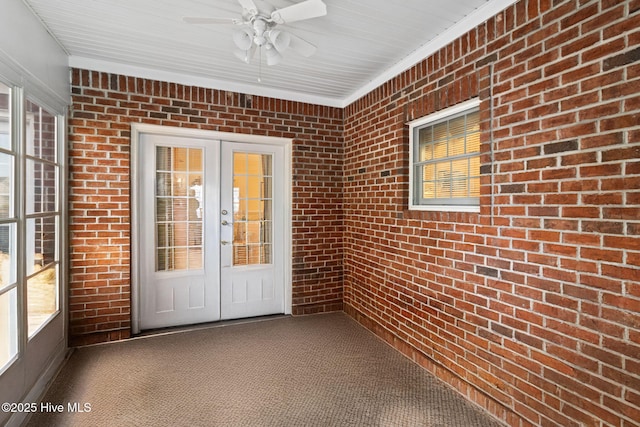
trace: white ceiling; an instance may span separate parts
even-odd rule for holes
[[[181,19],[186,16],[239,18],[243,9],[237,0],[24,0],[69,55],[70,66],[260,95],[340,107],[345,106],[511,4],[516,0],[324,0],[327,6],[327,16],[292,23],[281,27],[314,44],[318,49],[312,57],[306,58],[290,50],[286,51],[282,62],[272,67],[258,60],[246,65],[233,55],[235,46],[232,40],[233,25],[201,25],[187,24]],[[253,0],[260,9],[270,7],[281,8],[297,3],[301,0]]]

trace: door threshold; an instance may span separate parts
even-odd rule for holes
[[[214,328],[224,327],[234,325],[259,322],[289,317],[291,315],[281,314],[274,314],[272,315],[268,315],[255,317],[224,320],[187,325],[150,329],[142,331],[138,334],[134,335],[131,339],[140,338],[144,338],[152,336],[165,335]]]

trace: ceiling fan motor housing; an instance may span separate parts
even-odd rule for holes
[[[269,25],[264,18],[260,16],[256,16],[253,21],[252,24],[254,32],[253,41],[258,46],[262,46],[266,44],[267,40],[264,33],[268,30]]]

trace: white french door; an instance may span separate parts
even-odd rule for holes
[[[221,170],[221,205],[222,209],[221,248],[221,316],[226,319],[257,316],[284,312],[283,250],[284,208],[278,197],[283,191],[283,164],[282,147],[222,142],[222,152],[223,164]]]
[[[284,189],[284,147],[275,145],[252,144],[161,134],[143,133],[139,136],[137,198],[139,297],[139,330],[279,313],[284,313],[284,207],[281,199]]]
[[[220,141],[149,134],[142,134],[139,145],[141,164],[139,194],[139,228],[141,249],[138,258],[141,278],[140,287],[140,324],[142,329],[147,329],[219,320],[219,237],[218,224],[219,176],[218,170]]]

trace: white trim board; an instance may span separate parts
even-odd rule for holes
[[[104,72],[134,77],[201,87],[280,99],[335,107],[342,107],[340,100],[325,97],[249,84],[245,84],[217,79],[143,67],[77,56],[70,56],[68,65],[73,68],[85,69],[93,71]]]

